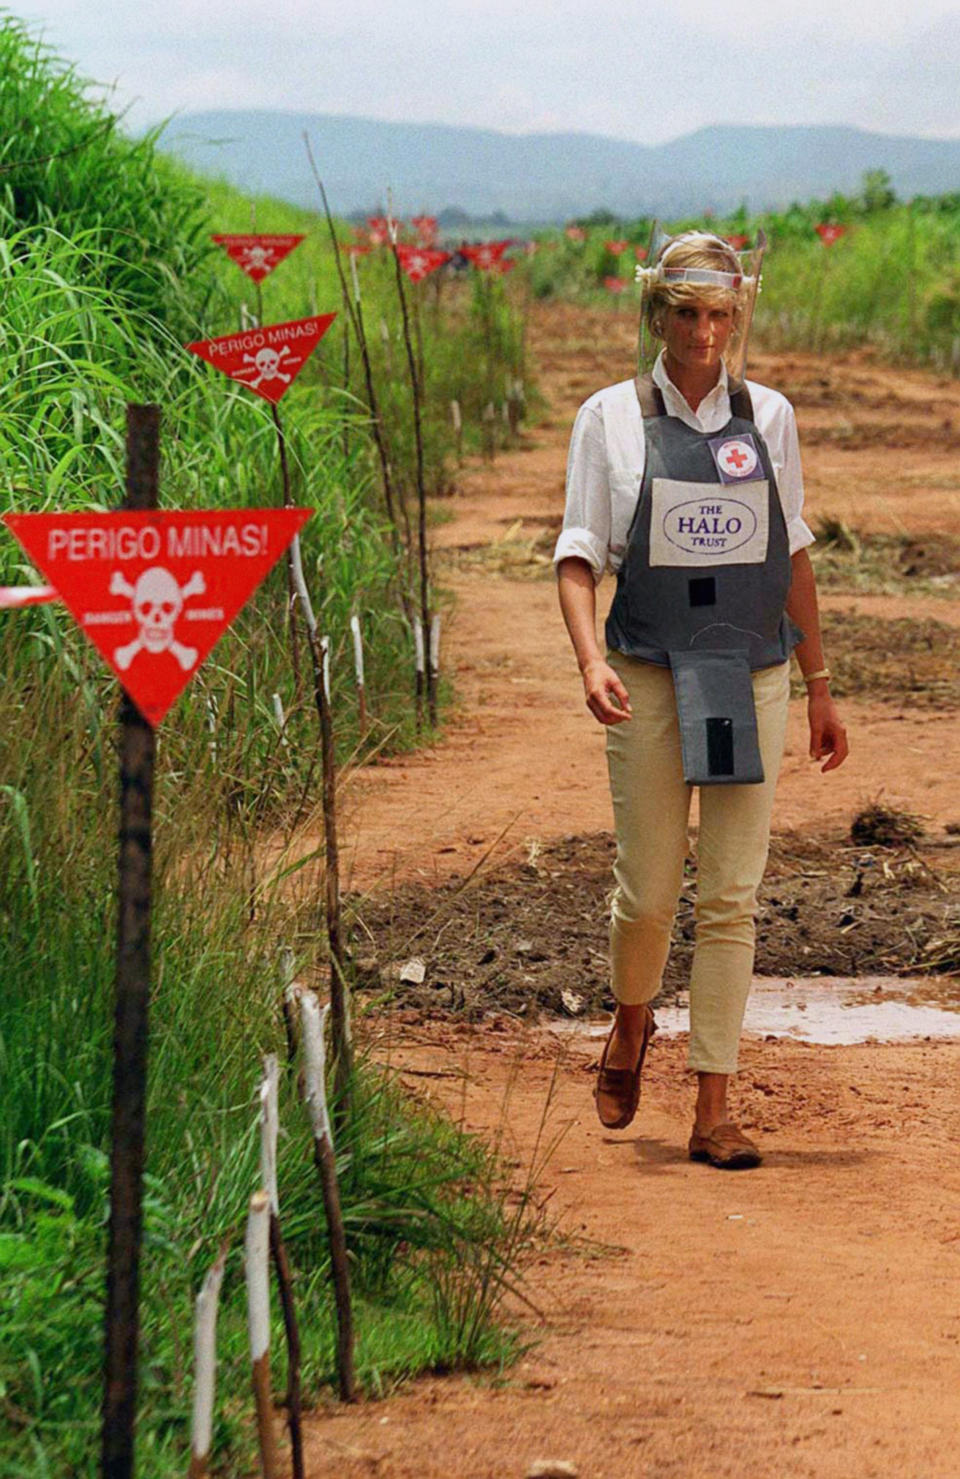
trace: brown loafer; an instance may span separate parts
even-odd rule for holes
[[[689,1156],[691,1160],[707,1162],[717,1168],[730,1170],[754,1168],[762,1164],[762,1156],[757,1146],[733,1122],[724,1122],[705,1134],[700,1134],[694,1129],[689,1142]]]
[[[624,1129],[630,1124],[636,1113],[640,1092],[640,1076],[649,1043],[656,1029],[653,1011],[647,1006],[638,1060],[634,1069],[606,1067],[606,1059],[615,1029],[611,1029],[601,1056],[594,1093],[599,1119],[607,1129]]]

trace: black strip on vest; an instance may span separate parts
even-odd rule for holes
[[[667,414],[664,399],[661,391],[654,383],[650,374],[635,378],[635,385],[643,419],[662,417]]]
[[[731,409],[732,415],[753,422],[754,418],[752,400],[744,382],[730,391]]]
[[[705,720],[706,727],[708,772],[712,776],[728,776],[734,773],[733,729],[731,718],[711,717]]]
[[[716,604],[716,579],[712,576],[707,577],[691,578],[688,583],[689,595],[689,603],[691,608],[712,606]]]

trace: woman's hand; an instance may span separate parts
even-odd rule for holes
[[[632,717],[628,693],[616,672],[605,660],[598,658],[586,663],[582,671],[587,707],[600,723],[606,725],[618,724]]]
[[[812,684],[808,697],[808,717],[810,732],[810,757],[816,760],[827,757],[821,768],[821,774],[841,766],[848,754],[848,745],[845,728],[841,722],[832,697],[824,682],[822,688],[817,684]]]

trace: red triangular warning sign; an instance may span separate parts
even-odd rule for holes
[[[510,247],[513,242],[509,239],[504,240],[462,245],[459,250],[476,267],[482,270],[488,270],[497,266],[506,250]]]
[[[304,239],[304,235],[290,234],[214,234],[211,239],[226,250],[229,257],[255,282],[260,282],[274,270]]]
[[[421,281],[451,258],[451,254],[442,250],[419,246],[399,244],[396,248],[397,257],[404,272],[415,283]]]
[[[277,404],[337,315],[331,313],[252,329],[217,338],[189,343],[186,348],[271,403]]]
[[[309,517],[310,508],[187,512],[173,511],[57,514],[5,514],[2,519],[58,593],[84,632],[113,669],[142,714],[153,725],[158,724],[224,632]]]

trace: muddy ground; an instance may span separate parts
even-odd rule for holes
[[[529,333],[546,409],[495,464],[466,464],[432,537],[453,601],[444,622],[443,667],[457,685],[457,708],[437,744],[353,774],[344,784],[343,866],[365,986],[358,999],[358,1035],[416,1098],[428,1098],[500,1145],[521,1183],[531,1169],[553,1236],[533,1247],[523,1270],[524,1301],[506,1304],[530,1350],[511,1370],[416,1382],[385,1400],[317,1412],[309,1428],[309,1474],[340,1479],[524,1479],[541,1459],[563,1460],[582,1479],[903,1479],[954,1479],[960,1469],[960,1227],[960,1032],[956,1039],[833,1046],[746,1035],[732,1112],[762,1142],[765,1166],[733,1177],[687,1161],[693,1095],[682,1034],[654,1039],[635,1125],[618,1135],[596,1123],[590,1094],[598,1051],[574,1019],[606,1005],[604,956],[611,847],[602,732],[589,718],[558,610],[548,560],[562,511],[566,438],[576,406],[595,388],[631,374],[635,330],[627,315],[535,304]],[[936,999],[956,1005],[960,740],[957,681],[960,503],[960,385],[948,379],[887,368],[863,353],[823,362],[808,354],[755,355],[751,375],[781,388],[796,404],[829,656],[852,744],[848,764],[826,777],[808,759],[803,697],[792,703],[759,929],[758,969],[781,975],[892,973],[924,974]],[[686,886],[666,993],[681,1000],[690,945],[690,892]],[[853,820],[873,806],[916,822],[897,838],[850,834]],[[412,960],[423,961],[423,981],[399,981]]]
[[[363,998],[371,1007],[412,1006],[434,1013],[457,1012],[476,1022],[493,1011],[535,1021],[540,1012],[577,1017],[612,1008],[605,945],[614,845],[609,833],[565,838],[529,849],[527,856],[466,879],[456,874],[432,888],[410,882],[360,905],[358,966]],[[863,846],[841,839],[827,841],[796,834],[776,836],[759,903],[756,970],[761,977],[956,974],[955,1000],[960,1010],[960,887],[955,877],[941,870],[944,848]],[[693,948],[695,859],[689,861],[661,1001],[674,1001],[686,991]]]

